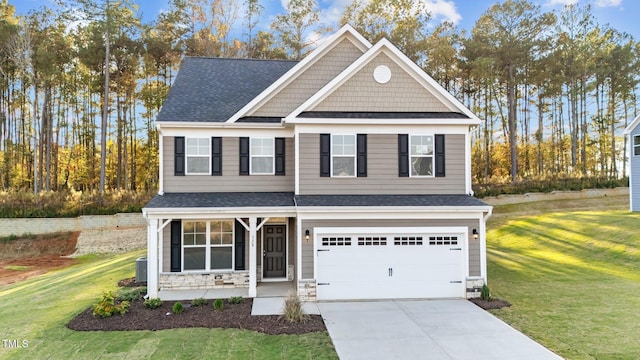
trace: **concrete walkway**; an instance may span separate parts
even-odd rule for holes
[[[252,308],[251,315],[282,315],[283,313],[285,297],[265,297],[263,298],[254,298]],[[306,314],[313,315],[319,315],[320,313],[316,302],[302,302],[303,310]]]
[[[341,360],[370,359],[416,359],[445,360],[488,359],[496,360],[505,359],[532,360],[561,359],[560,357],[506,324],[489,313],[465,300],[426,300],[414,301],[401,301],[355,302],[325,302],[318,305],[337,352]]]

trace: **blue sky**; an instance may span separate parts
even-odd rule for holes
[[[574,3],[584,4],[588,3],[592,4],[593,13],[600,24],[609,24],[614,28],[629,33],[638,41],[640,37],[640,25],[637,19],[637,14],[640,14],[640,1],[636,0],[532,0],[537,4],[542,6],[543,11],[554,9],[560,9],[563,5]],[[493,0],[415,0],[425,2],[432,15],[432,19],[437,22],[447,20],[454,22],[461,29],[471,29],[476,21],[490,6],[499,1]],[[323,10],[323,22],[329,25],[335,25],[345,7],[352,0],[317,0]],[[155,18],[160,11],[167,8],[167,0],[131,0],[138,4],[146,22]],[[267,28],[274,15],[283,11],[282,3],[288,0],[261,0],[262,5],[266,8],[260,27]],[[30,10],[45,4],[53,4],[54,0],[9,0],[10,4],[14,5],[18,14],[25,14]],[[240,19],[235,25],[234,32],[241,30],[242,23]],[[241,5],[243,0],[237,0]]]

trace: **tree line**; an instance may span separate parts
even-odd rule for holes
[[[0,190],[110,190],[119,189],[152,191],[158,187],[158,136],[154,122],[184,56],[278,59],[301,59],[334,29],[321,23],[322,13],[316,0],[290,0],[283,14],[276,15],[267,30],[259,27],[266,15],[260,0],[170,0],[168,9],[149,22],[144,22],[135,3],[128,0],[60,0],[54,6],[38,8],[25,15],[17,15],[8,0],[0,0]],[[474,182],[483,184],[528,179],[597,177],[614,179],[626,176],[626,142],[620,131],[637,112],[637,92],[640,75],[640,46],[632,36],[597,22],[589,6],[570,5],[557,12],[546,12],[528,0],[508,0],[491,6],[467,32],[447,22],[435,24],[423,4],[412,0],[354,0],[345,10],[339,25],[349,23],[372,42],[387,38],[484,121],[473,133],[472,157]]]

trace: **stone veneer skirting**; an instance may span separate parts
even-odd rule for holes
[[[317,301],[316,290],[316,280],[300,280],[298,283],[298,296],[301,301]]]
[[[211,289],[236,288],[249,287],[249,271],[241,271],[239,272],[220,273],[200,274],[179,273],[171,274],[159,274],[159,286],[160,290],[188,290]]]
[[[478,277],[468,277],[466,280],[466,297],[469,298],[479,298],[481,295],[481,290],[485,282],[484,278]]]

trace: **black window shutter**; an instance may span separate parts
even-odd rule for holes
[[[408,134],[398,134],[398,159],[399,177],[409,177],[409,153]]]
[[[185,176],[185,137],[174,137],[174,176]]]
[[[285,138],[275,138],[275,175],[284,176],[285,174]]]
[[[249,137],[239,137],[239,175],[249,175]]]
[[[435,137],[435,177],[445,177],[445,135],[437,134]]]
[[[171,235],[170,258],[170,268],[171,272],[181,272],[181,242],[182,235],[181,220],[173,220],[171,223]]]
[[[330,177],[331,175],[330,171],[331,153],[330,148],[331,150],[331,141],[330,134],[320,134],[320,177]]]
[[[236,219],[235,224],[235,270],[245,270],[245,229]]]
[[[357,177],[367,177],[367,134],[358,134],[357,137]]]
[[[222,176],[222,137],[212,137],[212,176]]]

